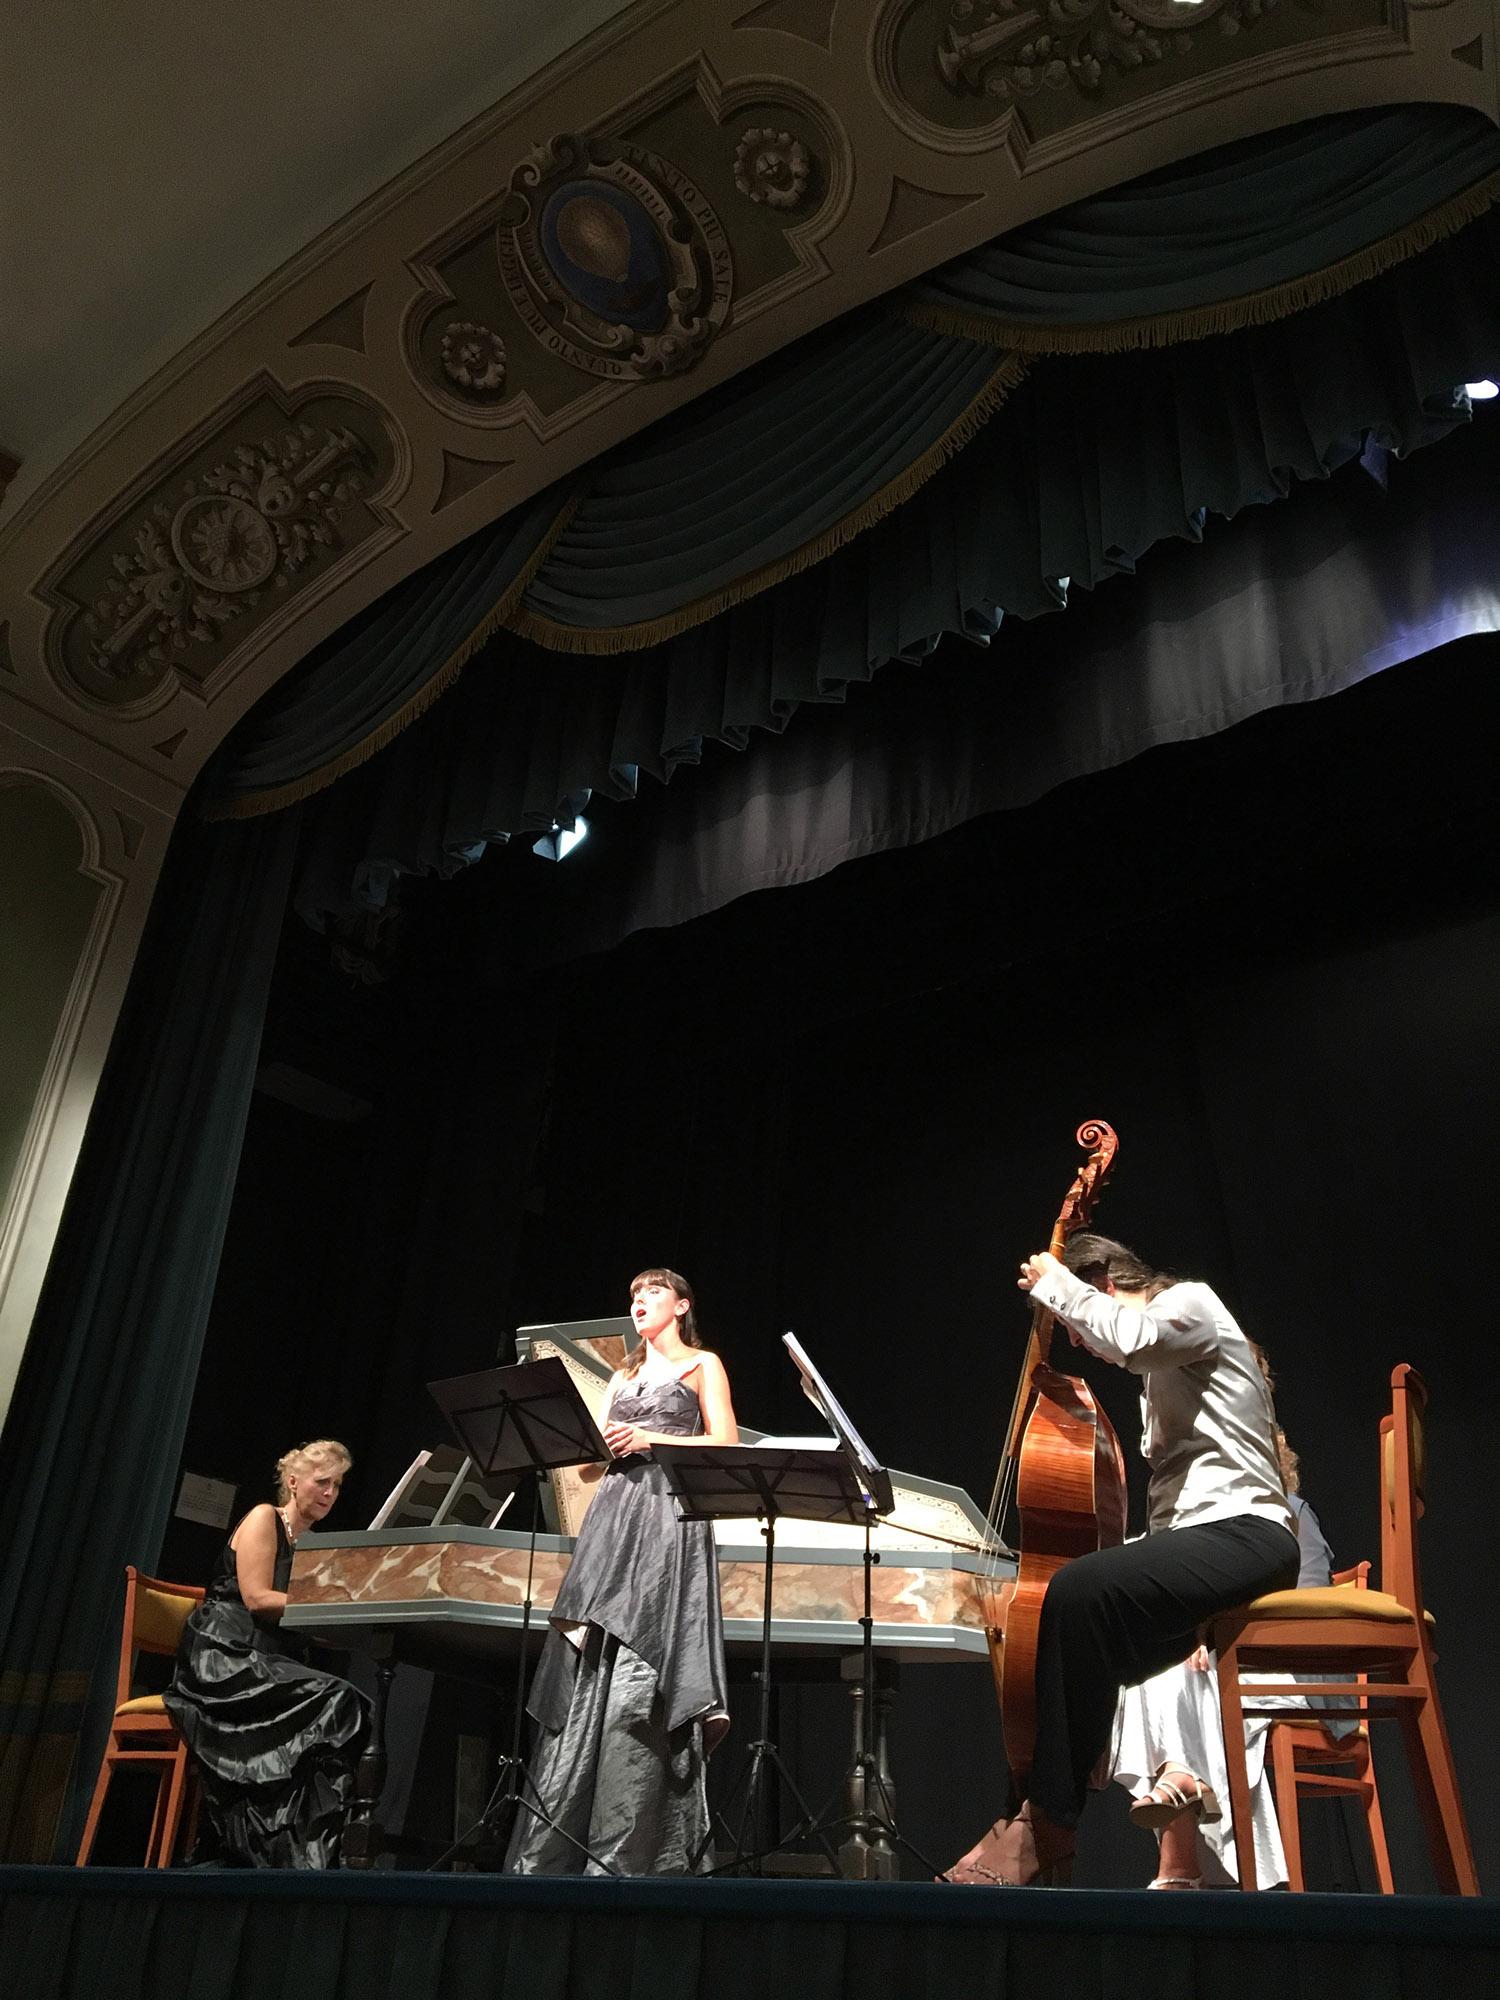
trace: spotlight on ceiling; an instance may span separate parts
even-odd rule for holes
[[[583,842],[589,830],[587,820],[580,815],[567,827],[555,822],[549,832],[543,835],[533,843],[533,852],[542,858],[554,861],[562,861]]]
[[[1493,399],[1500,395],[1500,386],[1495,381],[1485,378],[1465,384],[1466,391],[1472,401],[1480,401]]]

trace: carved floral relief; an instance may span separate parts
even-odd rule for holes
[[[1095,120],[1139,113],[1149,123],[1152,98],[1187,86],[1210,97],[1229,90],[1228,72],[1249,64],[1257,85],[1302,67],[1302,50],[1321,68],[1328,58],[1313,55],[1346,37],[1366,55],[1383,45],[1396,54],[1404,45],[1405,10],[1394,0],[883,0],[870,42],[876,85],[896,126],[929,144],[955,143],[965,153],[1083,133]]]
[[[1276,9],[1280,0],[1044,0],[1040,7],[1022,0],[952,0],[948,32],[935,57],[943,81],[955,92],[979,92],[1002,102],[1048,88],[1097,95],[1110,78],[1193,52],[1197,38],[1212,22],[1216,34],[1231,37]]]
[[[239,423],[102,536],[45,595],[66,613],[55,625],[52,644],[67,677],[96,698],[136,701],[174,674],[202,681],[242,633],[287,599],[316,567],[371,532],[380,517],[369,503],[391,470],[391,444],[366,412],[340,398],[302,399],[308,408],[299,414],[276,394],[260,396]],[[327,420],[346,411],[360,423]]]
[[[443,372],[456,387],[478,396],[492,397],[499,394],[505,385],[507,363],[506,348],[500,336],[487,326],[477,323],[456,321],[448,323],[443,333],[440,352]]]
[[[334,546],[344,506],[365,489],[366,454],[354,434],[301,425],[279,438],[236,448],[230,460],[186,487],[177,506],[160,501],[113,562],[114,574],[83,620],[91,639],[90,664],[107,676],[150,675],[172,663],[172,655],[216,638],[221,628],[258,604],[263,586],[285,590],[317,545]]]
[[[762,127],[746,130],[735,153],[734,176],[737,188],[753,202],[788,212],[800,206],[807,193],[812,171],[812,159],[805,145],[788,132]]]

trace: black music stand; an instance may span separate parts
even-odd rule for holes
[[[846,1828],[866,1855],[883,1839],[889,1849],[904,1849],[916,1859],[930,1879],[940,1872],[899,1830],[876,1748],[876,1696],[873,1628],[873,1568],[881,1559],[873,1546],[872,1533],[875,1520],[893,1509],[894,1499],[889,1473],[875,1458],[794,1334],[789,1331],[782,1338],[799,1372],[804,1393],[826,1419],[864,1499],[859,1519],[864,1531],[861,1671],[863,1684],[859,1746],[845,1775],[845,1794],[851,1808],[823,1820],[811,1830],[821,1839]]]
[[[529,1472],[534,1481],[511,1749],[500,1757],[497,1782],[478,1822],[430,1865],[435,1871],[481,1831],[499,1833],[506,1827],[505,1807],[529,1813],[606,1873],[618,1873],[560,1825],[543,1804],[520,1752],[526,1687],[526,1655],[531,1622],[534,1563],[540,1513],[540,1481],[550,1469],[608,1461],[612,1456],[563,1361],[551,1358],[484,1370],[426,1385],[482,1479]]]
[[[764,1857],[811,1834],[818,1840],[835,1876],[841,1873],[836,1852],[805,1803],[771,1736],[771,1679],[775,1534],[777,1518],[856,1522],[863,1517],[866,1495],[840,1450],[801,1446],[675,1445],[657,1443],[652,1451],[666,1472],[683,1519],[708,1521],[758,1515],[765,1545],[758,1732],[719,1816],[726,1820],[742,1790],[744,1799],[733,1858],[711,1873],[735,1872],[745,1867],[759,1875]],[[800,1818],[787,1835],[767,1839],[766,1784],[772,1769],[786,1787]],[[712,1838],[712,1826],[691,1859],[695,1869]]]

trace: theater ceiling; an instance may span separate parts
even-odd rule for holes
[[[1406,101],[1456,102],[1496,115],[1496,0],[1042,0],[506,0],[432,0],[402,11],[323,0],[317,6],[208,9],[179,0],[120,0],[106,8],[32,10],[13,42],[25,69],[8,128],[7,312],[0,338],[0,445],[21,463],[0,513],[0,693],[11,730],[93,764],[154,809],[169,812],[230,725],[309,648],[431,557],[600,452],[811,329],[1025,220],[1211,145],[1334,110]]]

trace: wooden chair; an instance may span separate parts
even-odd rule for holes
[[[1303,1799],[1351,1796],[1361,1801],[1380,1893],[1395,1893],[1363,1699],[1369,1678],[1361,1673],[1349,1685],[1349,1703],[1359,1702],[1360,1718],[1357,1731],[1336,1737],[1326,1722],[1312,1715],[1275,1721],[1269,1733],[1267,1752],[1273,1773],[1278,1819],[1291,1891],[1305,1890],[1299,1809]],[[1369,1561],[1333,1575],[1332,1586],[1364,1591],[1368,1587]]]
[[[1243,1721],[1267,1695],[1348,1695],[1348,1683],[1321,1681],[1245,1685],[1243,1673],[1365,1674],[1369,1681],[1361,1697],[1367,1719],[1399,1719],[1437,1884],[1443,1892],[1478,1895],[1479,1889],[1450,1747],[1435,1685],[1432,1621],[1422,1602],[1417,1537],[1425,1480],[1425,1387],[1415,1371],[1403,1363],[1392,1372],[1393,1415],[1381,1421],[1381,1591],[1336,1588],[1272,1592],[1211,1621],[1207,1640],[1216,1657],[1233,1823],[1249,1828],[1250,1812]],[[1237,1840],[1241,1888],[1256,1888],[1253,1842]]]
[[[189,1777],[189,1750],[170,1720],[160,1695],[132,1696],[134,1662],[139,1652],[175,1657],[184,1622],[205,1597],[202,1587],[172,1584],[143,1575],[128,1565],[116,1702],[110,1732],[77,1858],[77,1865],[84,1866],[90,1857],[105,1798],[115,1771],[121,1767],[153,1767],[159,1772],[156,1801],[143,1865],[167,1868],[172,1862],[186,1802]]]

